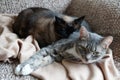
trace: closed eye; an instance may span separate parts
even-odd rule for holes
[[[93,52],[93,55],[95,55],[99,56],[100,55],[99,52]]]

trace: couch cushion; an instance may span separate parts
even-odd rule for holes
[[[59,12],[63,12],[69,4],[71,1],[72,0],[0,0],[0,13],[17,13],[21,11],[22,9],[30,7],[43,7],[48,8],[54,11]]]
[[[115,64],[119,70],[120,72],[120,38],[118,37],[114,37],[114,40],[111,46],[111,47],[113,50],[113,52]]]
[[[94,31],[100,34],[106,34],[116,36],[120,36],[120,0],[73,0],[71,4],[67,9],[65,13],[70,14],[68,15],[80,16],[85,15],[86,17],[86,19],[90,24]]]
[[[18,60],[15,60],[14,63],[11,64],[7,63],[0,62],[0,80],[38,80],[38,79],[31,76],[30,75],[26,76],[17,76],[14,74],[14,70],[15,68],[18,64]]]

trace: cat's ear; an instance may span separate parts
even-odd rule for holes
[[[55,17],[55,22],[58,24],[65,24],[66,23],[63,19],[56,16]]]
[[[103,39],[100,44],[101,44],[102,47],[106,49],[107,49],[112,42],[113,41],[113,37],[111,36],[110,36],[103,38]]]
[[[88,39],[89,35],[89,33],[87,29],[83,26],[81,26],[80,31],[80,39],[84,40]]]
[[[74,23],[77,24],[81,24],[85,17],[86,16],[81,16],[83,17],[80,17],[74,20]]]

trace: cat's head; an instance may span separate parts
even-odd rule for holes
[[[102,57],[103,59],[103,57],[106,53],[108,49],[110,44],[112,43],[113,39],[113,37],[111,36],[103,37],[95,33],[88,32],[86,28],[83,26],[80,28],[80,35],[79,40],[80,38],[80,43],[78,42],[77,50],[81,55],[82,61],[85,63],[90,63],[95,62],[101,59]]]
[[[78,31],[81,26],[82,21],[83,21],[85,16],[83,16],[75,19],[71,17],[69,17],[73,19],[73,20],[69,22],[66,20],[66,22],[63,18],[55,17],[55,25],[54,23],[55,27],[55,31],[57,35],[61,38],[68,38],[70,34],[71,34],[76,30],[78,29]]]

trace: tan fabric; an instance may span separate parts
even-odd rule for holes
[[[97,63],[90,64],[86,64],[71,62],[63,60],[62,64],[54,63],[48,66],[41,68],[40,68],[36,71],[33,73],[31,74],[33,75],[37,77],[38,77],[42,78],[41,77],[45,80],[119,80],[118,77],[120,77],[120,76],[115,66],[112,58],[112,54],[111,50],[109,50],[104,59],[103,59]],[[66,69],[66,72],[62,71],[64,70],[63,67]],[[61,65],[64,67],[59,66]],[[51,74],[54,73],[56,74]]]
[[[114,64],[111,50],[108,50],[108,52],[104,58],[100,61],[96,63],[91,64],[87,64],[71,62],[63,60],[62,63],[62,64],[54,62],[54,63],[49,65],[42,68],[41,67],[37,70],[32,73],[32,75],[36,76],[38,78],[46,80],[118,80],[118,77],[120,77],[118,71],[115,66]],[[22,62],[26,59],[27,59],[32,55],[38,50],[40,50],[36,41],[31,38],[33,37],[29,36],[25,39],[20,39],[15,35],[17,34],[12,33],[10,27],[11,29],[11,25],[14,21],[14,17],[10,17],[9,15],[0,15],[0,61],[9,61],[9,58],[14,58],[18,57],[21,63]]]
[[[117,71],[118,72],[115,66],[114,65],[112,57],[112,53],[110,49],[107,56],[106,54],[107,58],[104,59],[96,64],[87,64],[89,65],[84,64],[74,63],[66,61],[63,61],[62,66],[61,65],[61,64],[56,63],[56,62],[50,65],[43,68],[39,68],[38,70],[31,74],[37,77],[41,78],[45,80],[70,80],[68,79],[75,80],[120,80],[118,79],[113,79],[115,78],[113,77],[118,75]],[[62,71],[65,70],[65,68],[67,72]],[[54,75],[52,74],[53,72],[54,74]],[[104,72],[101,72],[102,71]],[[60,77],[61,76],[63,77]]]

